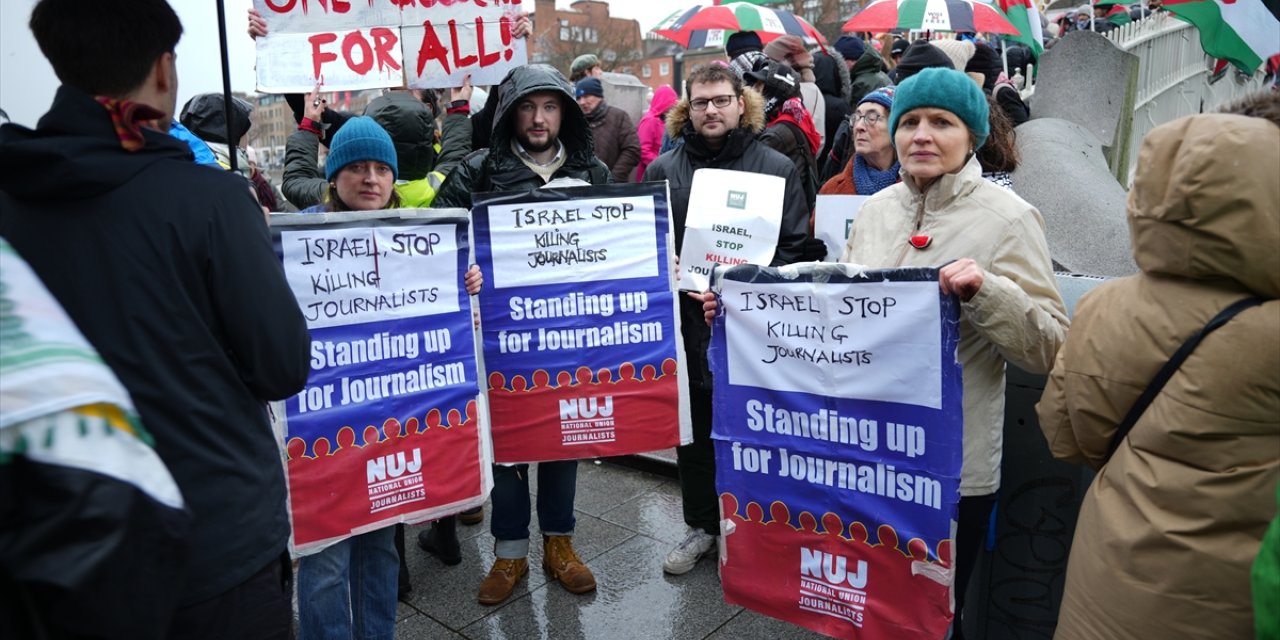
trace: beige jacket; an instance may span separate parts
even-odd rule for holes
[[[1041,426],[1055,457],[1100,468],[1118,424],[1154,376],[1187,337],[1236,300],[1256,294],[1270,301],[1245,311],[1205,338],[1153,401],[1112,458],[1100,471],[1085,495],[1071,550],[1056,638],[1099,640],[1123,638],[1253,638],[1249,570],[1267,525],[1276,513],[1275,493],[1280,461],[1280,300],[1280,128],[1260,118],[1215,114],[1182,119],[1153,130],[1144,141],[1127,207],[1134,255],[1141,274],[1105,283],[1082,298],[1038,409]]]
[[[863,205],[851,229],[842,261],[878,268],[913,266],[938,267],[956,259],[971,258],[986,272],[981,290],[969,301],[961,304],[959,360],[963,367],[963,462],[960,490],[963,496],[988,495],[999,489],[1003,438],[1005,371],[1006,360],[1032,373],[1047,373],[1068,327],[1065,308],[1055,281],[1040,212],[1017,195],[982,178],[979,162],[972,158],[959,173],[942,176],[922,195],[904,173],[903,181],[876,194]],[[932,243],[922,251],[908,244],[920,206],[925,210],[919,233],[932,237]]]

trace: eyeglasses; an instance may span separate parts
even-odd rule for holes
[[[692,111],[700,112],[705,110],[709,104],[713,104],[716,108],[721,109],[728,107],[737,96],[733,95],[720,95],[709,99],[701,98],[691,100],[689,104]]]
[[[860,120],[864,121],[867,126],[874,126],[885,119],[879,113],[873,112],[867,112],[869,113],[862,114],[854,113],[851,117],[851,123],[856,126]]]

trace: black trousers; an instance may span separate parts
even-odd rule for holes
[[[715,487],[716,475],[714,449],[711,437],[712,408],[711,393],[691,385],[690,400],[693,443],[677,448],[677,460],[682,498],[683,516],[687,525],[700,529],[712,535],[719,535],[719,505]]]
[[[968,587],[982,542],[986,536],[992,510],[996,501],[996,494],[980,496],[968,496],[960,498],[955,551],[955,568],[956,572],[955,591],[955,607],[956,614],[952,624],[952,640],[962,640],[964,636],[961,627],[961,623]]]
[[[286,553],[269,562],[242,583],[210,599],[178,609],[174,616],[168,637],[172,640],[218,640],[229,638],[252,640],[288,640],[292,639],[292,564]]]

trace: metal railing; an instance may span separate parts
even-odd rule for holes
[[[1123,25],[1104,34],[1119,48],[1139,57],[1139,71],[1129,147],[1127,187],[1131,183],[1142,139],[1155,127],[1184,116],[1213,111],[1226,103],[1263,88],[1261,74],[1245,76],[1230,68],[1225,75],[1230,77],[1212,78],[1213,61],[1202,51],[1198,29],[1165,11],[1142,20]]]

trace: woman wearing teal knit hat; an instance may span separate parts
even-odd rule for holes
[[[961,303],[961,340],[957,355],[963,367],[964,422],[962,467],[954,568],[956,617],[961,618],[967,584],[999,489],[1004,415],[1005,364],[1011,363],[1031,373],[1047,373],[1064,338],[1068,319],[1054,277],[1040,212],[1012,192],[985,179],[975,154],[989,136],[988,101],[978,85],[961,71],[930,67],[904,81],[895,92],[888,124],[901,166],[902,181],[872,196],[861,209],[851,229],[842,261],[874,267],[938,267],[942,293],[956,295]],[[955,623],[952,638],[964,638],[960,623]]]

